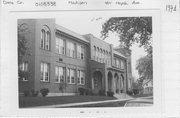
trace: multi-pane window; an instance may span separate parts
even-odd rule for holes
[[[80,45],[77,45],[77,57],[78,59],[82,59],[83,61],[84,57],[84,47]]]
[[[85,72],[81,70],[78,70],[77,75],[78,79],[77,77],[78,81],[77,79],[78,83],[78,84],[83,85],[85,84]]]
[[[19,75],[21,80],[24,81],[28,81],[27,77],[28,67],[28,62],[22,62],[19,66],[19,70],[22,71],[20,72],[24,74],[20,75]]]
[[[121,60],[121,69],[124,69],[125,68],[125,64],[124,61]]]
[[[56,66],[55,69],[55,82],[58,83],[63,83],[65,78],[65,68],[64,67],[60,67]]]
[[[108,51],[106,51],[106,63],[108,66]]]
[[[115,59],[115,66],[118,68],[120,68],[120,60],[116,58]]]
[[[41,76],[40,80],[44,82],[49,82],[49,64],[47,63],[41,63]]]
[[[105,63],[105,50],[103,50],[103,63]]]
[[[56,37],[56,53],[63,54],[65,54],[65,41],[63,39]]]
[[[50,48],[50,38],[51,36],[49,28],[46,26],[45,25],[41,31],[41,36],[40,47],[45,50],[49,50]]]
[[[67,68],[67,83],[70,84],[75,84],[75,69]]]
[[[28,62],[22,62],[19,66],[20,71],[27,72],[28,70]]]
[[[102,58],[103,52],[102,54],[102,49],[100,49],[100,62],[102,62]]]
[[[96,60],[96,46],[94,46],[94,60]]]
[[[67,41],[67,56],[75,58],[75,44],[71,42]]]

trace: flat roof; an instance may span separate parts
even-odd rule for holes
[[[83,36],[68,29],[64,27],[60,26],[56,24],[56,29],[62,32],[74,37],[79,39],[87,43],[88,43],[90,42],[83,37]]]

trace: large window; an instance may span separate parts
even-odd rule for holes
[[[21,78],[19,79],[23,81],[28,81],[28,62],[22,62],[19,66],[19,71],[21,71],[19,74],[22,74],[18,76]]]
[[[78,70],[77,76],[78,78],[77,77],[78,81],[78,84],[83,85],[85,84],[85,72],[81,70]]]
[[[97,49],[96,51],[96,46],[94,46],[94,60],[96,60],[96,55]]]
[[[50,50],[50,38],[51,36],[49,28],[47,26],[43,26],[43,29],[41,31],[41,36],[40,47],[45,50]]]
[[[57,83],[63,83],[65,78],[65,68],[64,67],[60,67],[56,66],[55,69],[55,78],[56,76],[55,81]]]
[[[40,80],[44,82],[49,82],[49,64],[47,63],[41,63],[41,79]]]
[[[56,37],[56,53],[61,54],[65,54],[65,41],[63,39]]]
[[[83,61],[84,57],[84,47],[80,45],[77,45],[77,57],[78,59],[82,59]]]
[[[67,83],[70,84],[75,84],[75,69],[67,68]]]
[[[75,44],[71,42],[67,41],[67,56],[75,58]]]
[[[124,69],[125,67],[125,62],[121,60],[121,69]]]

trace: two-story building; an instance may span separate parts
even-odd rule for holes
[[[131,88],[131,81],[130,81],[128,68],[132,68],[128,64],[128,57],[120,52],[122,51],[113,49],[113,45],[105,42],[95,37],[91,34],[83,35],[76,33],[56,24],[55,19],[18,19],[18,26],[22,26],[19,28],[24,28],[28,29],[24,32],[21,32],[21,34],[27,41],[28,50],[31,54],[27,57],[23,57],[23,62],[18,64],[21,71],[27,72],[26,76],[19,78],[19,92],[21,93],[26,90],[35,89],[33,90],[39,91],[43,88],[48,88],[50,92],[49,95],[75,95],[80,87],[91,89],[94,93],[98,93],[101,90],[108,91],[112,91],[119,94],[126,91]]]

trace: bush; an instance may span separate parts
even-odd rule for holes
[[[93,91],[91,90],[93,89],[86,89],[85,91],[85,95],[94,95]]]
[[[26,91],[23,91],[24,96],[26,97],[30,95],[30,92],[28,90],[24,90]]]
[[[86,89],[84,88],[78,88],[78,90],[80,94],[81,95],[85,95],[86,91]]]
[[[133,93],[133,91],[132,90],[128,90],[127,93],[128,95],[132,95]]]
[[[101,96],[105,96],[105,90],[99,90],[98,94]]]
[[[116,89],[116,93],[119,93],[119,89]]]
[[[41,93],[44,98],[49,92],[49,89],[48,88],[44,88],[40,90]]]
[[[139,94],[139,90],[138,89],[134,89],[132,90],[134,94],[135,95]]]
[[[112,97],[114,96],[114,92],[110,91],[107,91],[107,96]]]
[[[34,97],[38,96],[39,91],[35,91],[34,89],[31,89],[31,95]]]
[[[123,90],[121,88],[120,93],[123,93]]]

